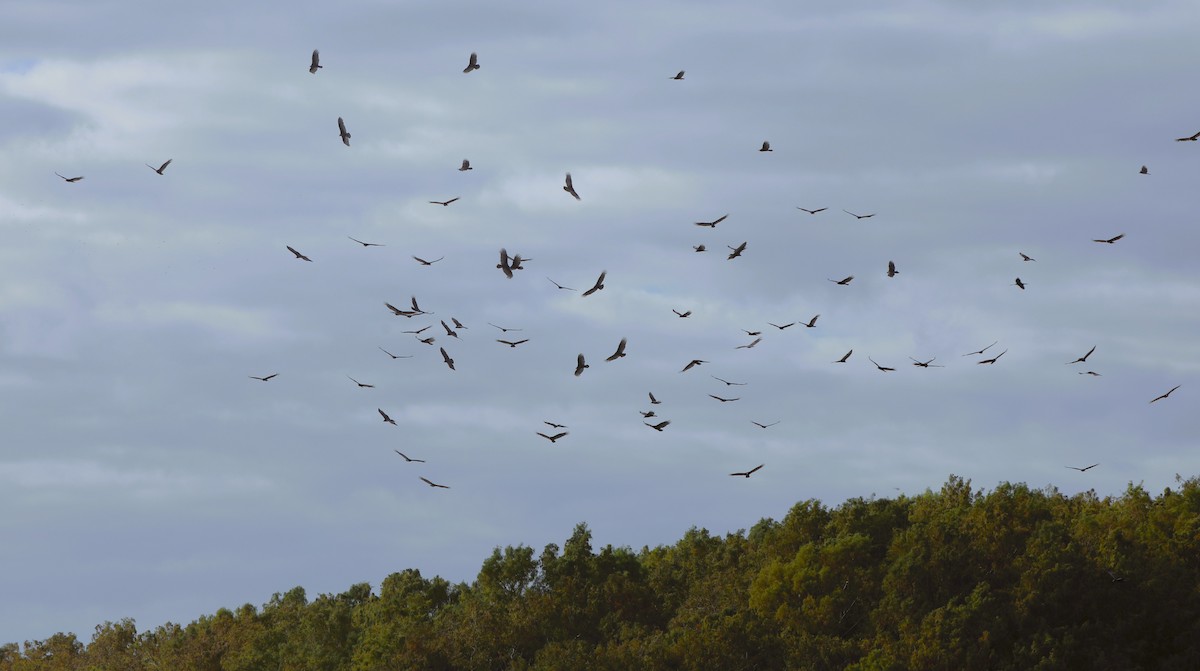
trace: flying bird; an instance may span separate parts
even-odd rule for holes
[[[456,197],[445,201],[429,201],[430,204],[435,204],[443,206],[447,206],[452,203],[460,199],[460,197]]]
[[[84,179],[84,176],[78,176],[69,178],[62,175],[56,172],[54,173],[66,182],[70,183],[74,183]]]
[[[443,347],[440,347],[440,352],[446,365],[452,370],[455,370],[454,361]]]
[[[317,70],[323,67],[319,63],[319,51],[314,49],[312,53],[310,66],[309,71],[311,74],[315,74]]]
[[[420,265],[425,266],[429,266],[444,259],[444,256],[438,258],[431,261],[418,257],[414,255],[412,258],[417,261]]]
[[[395,355],[386,350],[381,347],[378,348],[394,360],[401,358],[412,358],[412,355],[403,355],[401,356]]]
[[[668,78],[670,79],[677,80],[683,80],[685,72],[686,71],[682,70],[672,77]]]
[[[409,457],[403,453],[398,450],[394,449],[393,451],[403,458],[404,458],[406,462],[411,463],[425,463],[425,460],[415,459]]]
[[[755,347],[758,343],[762,341],[762,337],[759,337],[754,340],[748,344],[735,347],[735,349],[740,349],[744,348],[747,349]]]
[[[444,320],[440,320],[440,322],[446,332],[447,336],[458,338],[458,334],[452,329],[450,327]]]
[[[664,428],[670,424],[670,420],[667,420],[653,425],[646,422],[643,422],[645,425],[659,432],[662,432]]]
[[[433,314],[431,313],[427,313],[419,308],[416,297],[412,295],[411,300],[411,304],[413,311],[418,314]]]
[[[584,369],[591,367],[585,363],[585,357],[581,352],[577,357],[577,364],[575,369],[574,374],[577,377],[581,375]]]
[[[396,422],[386,413],[381,409],[377,409],[382,418],[384,422],[396,426]]]
[[[752,337],[755,336],[759,336],[763,333],[760,331],[751,331],[743,329],[742,329],[747,335]]]
[[[616,350],[613,354],[605,359],[610,362],[622,357],[626,356],[625,350],[627,342],[626,338],[622,338],[619,343]]]
[[[882,366],[876,362],[870,357],[868,357],[869,361],[875,365],[880,372],[890,372],[895,371],[895,368]]]
[[[986,347],[985,347],[978,351],[973,352],[962,355],[963,356],[980,355],[987,351],[991,347],[998,343],[998,341],[996,341]]]
[[[852,354],[853,350],[852,349],[844,355],[838,360],[832,362],[834,363],[846,363],[848,359]]]
[[[1170,396],[1176,389],[1180,388],[1181,385],[1177,385],[1165,393],[1151,400],[1150,403],[1156,402],[1156,401],[1164,399]]]
[[[740,397],[732,398],[725,398],[711,394],[709,394],[710,397],[722,402],[722,403],[740,400]]]
[[[909,357],[914,363],[912,365],[925,368],[934,367],[945,367],[931,363],[936,360],[936,357],[923,362],[911,357]]]
[[[359,240],[350,236],[346,236],[351,240],[365,247],[376,246],[387,246],[379,243],[370,243]]]
[[[418,313],[407,311],[405,311],[398,308],[387,302],[385,302],[385,306],[396,316],[400,316],[411,317]]]
[[[853,216],[859,220],[873,217],[876,213],[861,215],[843,209],[844,212]]]
[[[686,371],[696,366],[700,365],[704,363],[708,363],[708,361],[700,360],[692,360],[686,364],[684,368],[680,371],[681,373]]]
[[[763,467],[766,464],[761,464],[745,472],[741,472],[731,473],[730,476],[742,476],[748,478],[754,473]]]
[[[648,392],[650,403],[653,405],[661,404],[661,401],[657,400],[653,394],[652,392]]]
[[[801,323],[807,328],[815,328],[816,322],[820,315],[818,314],[812,317],[810,321],[806,323]]]
[[[1085,362],[1090,355],[1095,351],[1096,347],[1097,346],[1093,346],[1086,354],[1079,358],[1071,362],[1067,362],[1067,365],[1083,362]]]
[[[728,255],[727,260],[731,260],[740,256],[747,246],[747,242],[745,241],[739,244],[736,248],[728,246],[727,247],[733,251]]]
[[[729,215],[725,214],[715,220],[711,222],[695,222],[696,226],[715,228],[715,226],[725,220]]]
[[[541,432],[536,432],[536,434],[542,437],[548,439],[552,443],[556,443],[557,440],[565,436],[569,435],[569,432],[560,432],[555,435],[551,436]]]
[[[1005,350],[995,357],[977,362],[977,364],[993,364],[1008,351]]]
[[[423,477],[420,477],[420,481],[421,480],[433,488],[444,488],[449,489],[450,487],[443,485],[435,483]]]
[[[469,159],[463,159],[461,166],[458,170],[461,171],[468,171],[473,169],[470,164]]]
[[[1019,277],[1018,276],[1015,280],[1014,285],[1019,287],[1019,289],[1024,290],[1025,290],[1025,285]]]
[[[561,290],[565,290],[576,291],[576,289],[568,287],[561,285],[555,281],[548,277],[546,279],[556,286],[557,289]]]
[[[370,384],[362,383],[352,377],[347,375],[348,379],[355,383],[359,388],[374,388],[376,385]]]
[[[495,267],[500,268],[507,278],[512,279],[513,275],[512,269],[506,249],[502,248],[500,251],[500,261]]]
[[[898,272],[895,267],[894,261],[889,261],[888,263],[887,276],[890,278],[895,276]]]
[[[745,386],[749,383],[741,383],[731,382],[726,380],[719,377],[710,375],[712,378],[724,383],[728,386]]]
[[[1200,139],[1200,132],[1196,132],[1198,133],[1192,135],[1192,136],[1176,138],[1176,142],[1192,141],[1194,142]]]
[[[577,193],[574,188],[572,179],[571,175],[568,171],[565,177],[565,185],[561,188],[565,191],[571,195],[577,200],[581,200],[580,196]]]
[[[781,422],[779,421],[767,424],[763,424],[753,420],[751,420],[752,424],[764,429],[775,425]]]
[[[815,215],[817,213],[824,211],[828,209],[827,207],[823,207],[811,210],[800,207],[796,208],[807,213],[811,215]]]
[[[285,246],[289,251],[294,254],[296,259],[304,260],[309,262],[313,261],[311,259],[290,246]]]
[[[543,423],[553,428],[557,429],[564,428],[568,427],[565,425],[559,424],[547,421],[544,421]]]
[[[595,292],[604,289],[604,282],[606,275],[606,271],[602,271],[595,283],[592,287],[581,294],[582,298],[588,296]]]
[[[511,260],[510,266],[512,270],[520,270],[524,269],[522,264],[527,261],[531,261],[533,259],[522,258],[520,254],[515,254]]]
[[[1098,463],[1084,467],[1080,468],[1081,467],[1066,466],[1066,468],[1072,469],[1077,471],[1084,472],[1099,465]]]
[[[524,329],[514,328],[507,328],[499,326],[489,322],[488,324],[500,330],[504,333],[506,333],[509,331],[521,331]]]
[[[792,326],[795,325],[795,322],[788,323],[783,325],[780,325],[768,322],[768,324],[780,330],[783,330]]]
[[[832,282],[839,285],[845,286],[849,284],[854,278],[854,276],[848,276],[841,280],[836,280],[828,279],[828,281]]]
[[[419,334],[428,329],[431,328],[431,324],[416,330],[408,330],[402,331],[402,333],[409,334],[415,334],[413,335]]]
[[[1084,375],[1096,376],[1100,376],[1102,375],[1098,373],[1093,371],[1087,371],[1085,372],[1080,372],[1077,374]]]
[[[1023,260],[1023,261],[1027,262],[1031,261],[1035,261],[1037,260],[1029,256],[1022,252],[1018,252],[1018,253]]]
[[[693,250],[696,252],[702,252],[706,251],[706,247],[703,243],[699,245],[693,246]]]
[[[524,339],[516,341],[510,341],[501,339],[497,339],[496,341],[507,345],[513,348],[523,343],[528,342],[528,339]]]
[[[350,146],[350,142],[351,134],[347,130],[343,118],[339,117],[338,119],[339,135],[344,145],[348,147]]]
[[[768,141],[764,141],[759,151],[762,152],[770,152],[774,150],[770,148],[770,144]]]
[[[435,337],[427,337],[425,338],[417,338],[421,343],[426,344],[432,346],[436,339]]]
[[[1147,175],[1149,174],[1148,167],[1144,165],[1142,165],[1139,171],[1139,174]]]
[[[692,311],[688,310],[685,312],[679,312],[678,310],[672,309],[672,310],[678,317],[683,318],[689,317],[692,313]]]
[[[1093,239],[1093,242],[1112,244],[1119,240],[1123,238],[1125,234],[1122,233],[1112,238],[1108,239]]]
[[[266,382],[270,380],[278,375],[277,372],[269,375],[261,377],[253,376],[247,376],[252,379],[261,381]]]
[[[146,165],[160,175],[163,175],[165,170],[171,163],[174,159],[168,159],[159,167],[155,169],[152,165],[146,164]]]
[[[463,73],[469,73],[480,68],[478,61],[477,53],[472,52],[469,58],[469,62],[467,66],[463,71]]]

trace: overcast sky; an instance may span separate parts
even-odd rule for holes
[[[1200,143],[1173,141],[1200,131],[1195,2],[1184,0],[1111,8],[1087,2],[1015,3],[985,9],[944,2],[570,3],[278,3],[59,2],[14,4],[0,27],[0,593],[0,643],[74,631],[88,641],[95,623],[133,616],[142,629],[267,599],[298,584],[316,596],[407,568],[469,582],[494,546],[559,544],[584,520],[600,546],[671,544],[693,525],[724,534],[784,515],[795,502],[936,490],[952,472],[988,489],[1005,480],[1117,496],[1132,482],[1155,492],[1199,471],[1200,269],[1197,264]],[[496,267],[501,247],[531,259],[509,280]],[[432,315],[394,316],[414,298]],[[546,421],[567,425],[568,436],[548,442]],[[338,139],[338,116],[352,135],[349,148]],[[580,297],[606,269],[605,289]],[[626,337],[627,357],[604,361]],[[568,170],[581,201],[562,191]],[[765,464],[750,480],[727,475]],[[473,50],[482,68],[462,73]],[[314,47],[324,68],[307,72]],[[463,323],[451,338],[439,321]],[[573,376],[579,352],[591,367]]]

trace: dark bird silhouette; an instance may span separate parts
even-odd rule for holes
[[[669,79],[678,80],[683,80],[684,78],[685,71],[681,70],[674,76],[669,78]]]
[[[585,357],[581,352],[577,357],[577,364],[574,373],[574,375],[578,377],[582,374],[583,370],[590,367],[589,365],[585,363]]]
[[[1024,290],[1026,285],[1022,281],[1018,276],[1015,280],[1014,285],[1019,287],[1019,289]]]
[[[832,362],[834,363],[846,363],[848,359],[852,354],[853,350],[851,349],[841,358],[838,360]]]
[[[754,473],[763,467],[766,464],[761,464],[745,472],[739,472],[731,473],[730,476],[742,476],[748,478]]]
[[[811,215],[815,215],[817,213],[824,211],[828,209],[827,207],[823,207],[811,210],[800,207],[796,208],[807,213]]]
[[[477,53],[473,52],[470,55],[468,65],[464,68],[463,73],[469,73],[480,68],[478,61]]]
[[[351,240],[365,247],[378,246],[387,246],[379,243],[371,243],[362,241],[352,237],[353,236],[346,236]]]
[[[1077,374],[1084,375],[1096,376],[1100,376],[1102,375],[1098,373],[1093,371],[1087,371],[1085,372],[1080,372]]]
[[[828,279],[828,281],[832,282],[839,285],[845,286],[849,284],[854,278],[854,276],[849,276],[841,280],[836,280]]]
[[[56,172],[54,173],[66,182],[70,183],[74,183],[83,180],[85,176],[78,176],[69,178],[62,175]]]
[[[468,171],[473,169],[468,159],[463,159],[461,166],[458,170],[461,171]]]
[[[945,367],[940,365],[936,365],[932,363],[937,358],[932,358],[928,360],[923,362],[911,357],[909,357],[914,363],[912,365],[925,368],[934,367]]]
[[[557,429],[564,428],[568,427],[565,425],[559,424],[547,421],[544,421],[543,423],[553,428]]]
[[[745,241],[736,247],[727,246],[732,252],[727,256],[727,260],[731,260],[740,256],[747,246],[747,242]]]
[[[1080,468],[1081,467],[1066,466],[1066,468],[1079,471],[1084,472],[1099,465],[1098,463],[1087,466]]]
[[[406,455],[398,450],[394,449],[393,451],[403,458],[404,458],[406,462],[411,463],[426,463],[425,460],[411,458]]]
[[[455,370],[454,361],[449,355],[445,349],[440,347],[440,352],[443,358],[444,362],[451,370]]]
[[[715,226],[725,220],[729,215],[725,214],[715,220],[711,222],[695,222],[696,226],[715,228]]]
[[[555,281],[548,277],[546,279],[556,286],[557,289],[561,290],[565,290],[576,291],[576,289],[568,287],[561,285]]]
[[[1007,350],[1005,350],[995,357],[977,362],[977,364],[993,364],[1007,352]]]
[[[653,409],[649,411],[638,411],[643,417],[645,419],[651,418],[656,416],[656,413]]]
[[[1037,260],[1029,256],[1022,252],[1018,252],[1018,253],[1025,262],[1033,261]]]
[[[266,382],[270,380],[278,375],[277,372],[269,375],[261,377],[253,376],[247,376],[252,379],[261,381]]]
[[[876,213],[861,215],[843,209],[844,212],[853,216],[859,220],[873,217]]]
[[[764,429],[775,425],[781,422],[780,421],[776,421],[772,423],[767,424],[763,424],[753,420],[751,420],[752,424]]]
[[[680,372],[684,372],[696,366],[700,365],[704,363],[708,363],[708,361],[700,360],[692,360],[685,365],[685,366]]]
[[[1097,346],[1093,346],[1086,354],[1079,358],[1071,362],[1067,362],[1067,365],[1083,362],[1085,362],[1090,355],[1095,351],[1096,347]]]
[[[497,339],[496,341],[507,345],[513,348],[523,343],[528,342],[528,339],[524,339],[517,341],[510,341],[501,339]]]
[[[774,150],[770,146],[769,141],[764,141],[759,151],[762,152],[770,152]]]
[[[413,295],[410,300],[412,309],[418,314],[434,314],[432,313],[428,313],[424,311],[418,306],[417,299]]]
[[[1139,171],[1139,174],[1147,175],[1149,174],[1148,167],[1144,165],[1142,165]]]
[[[677,310],[673,309],[672,310],[678,317],[683,318],[689,317],[692,313],[691,309],[682,313]]]
[[[572,179],[571,175],[568,171],[565,177],[565,185],[561,188],[565,191],[571,195],[577,200],[581,200],[580,196],[577,193],[574,188]]]
[[[722,403],[740,400],[740,397],[732,398],[725,398],[711,394],[709,394],[710,397],[722,402]]]
[[[706,251],[706,247],[703,243],[699,245],[693,246],[694,253],[695,252],[702,252]]]
[[[499,326],[489,322],[488,324],[500,330],[504,333],[506,333],[509,331],[521,331],[524,329],[514,328],[507,328]]]
[[[402,310],[398,308],[387,302],[385,302],[385,306],[396,316],[400,316],[411,317],[418,313]]]
[[[371,384],[362,383],[352,377],[347,375],[348,379],[355,383],[359,388],[375,388],[375,385]]]
[[[435,483],[423,477],[420,477],[420,481],[421,480],[433,488],[444,488],[448,489],[451,487]]]
[[[417,338],[421,343],[426,344],[432,346],[437,338],[433,337],[427,337],[425,338]]]
[[[795,322],[788,323],[783,325],[779,325],[769,322],[768,324],[780,330],[783,330],[792,326],[795,325]]]
[[[762,337],[759,337],[754,340],[748,344],[735,347],[735,349],[740,349],[744,348],[747,349],[755,347],[758,343],[762,341]]]
[[[604,282],[606,275],[606,271],[602,271],[595,283],[592,287],[581,294],[582,298],[588,296],[604,288]]]
[[[759,336],[763,333],[760,331],[753,331],[742,329],[746,334],[748,336]]]
[[[719,377],[712,375],[709,376],[717,380],[728,386],[745,386],[749,383],[743,383],[731,382]]]
[[[807,328],[815,328],[816,322],[820,315],[818,314],[812,317],[810,321],[806,323],[801,323]]]
[[[413,335],[419,334],[428,329],[431,328],[431,324],[416,330],[408,330],[402,331],[402,333],[409,334],[415,334]]]
[[[875,365],[880,372],[890,372],[895,371],[895,368],[882,366],[876,362],[870,357],[868,357],[869,361]]]
[[[403,355],[401,356],[395,355],[386,350],[381,347],[378,348],[394,360],[401,358],[412,358],[412,355]]]
[[[1121,239],[1126,235],[1122,233],[1112,238],[1108,239],[1093,239],[1093,242],[1112,244]]]
[[[294,254],[296,259],[304,260],[312,263],[311,259],[290,246],[285,246],[289,251]]]
[[[654,405],[661,404],[661,401],[657,400],[655,396],[654,396],[652,392],[648,392],[649,399],[651,404]]]
[[[670,424],[670,420],[667,420],[653,425],[646,422],[643,422],[645,425],[659,432],[662,432],[664,428]]]
[[[155,169],[152,165],[146,164],[146,165],[160,175],[163,175],[165,170],[171,163],[174,159],[168,159],[159,167]]]
[[[513,275],[512,268],[505,248],[500,249],[500,261],[495,267],[500,268],[507,278],[512,279]]]
[[[985,347],[978,351],[973,352],[962,355],[963,356],[981,355],[993,346],[999,342],[995,340],[993,343]]]
[[[338,119],[339,135],[344,145],[349,147],[350,145],[351,134],[347,130],[343,118],[339,117]]]
[[[438,258],[431,261],[415,256],[411,257],[420,264],[424,266],[429,266],[444,259],[444,256]]]
[[[1192,135],[1192,136],[1176,138],[1176,142],[1193,141],[1197,141],[1200,137],[1200,132],[1196,132],[1198,133]]]
[[[523,259],[520,254],[516,254],[512,257],[510,265],[511,269],[515,271],[524,269],[522,264],[527,261],[531,261],[533,259]]]
[[[536,432],[536,434],[542,437],[548,439],[552,443],[556,443],[557,440],[565,436],[569,435],[569,432],[561,432],[551,436],[541,432]]]
[[[308,71],[312,74],[316,74],[317,70],[323,67],[319,63],[319,51],[314,49],[312,53],[310,66]]]
[[[1151,400],[1150,403],[1156,402],[1156,401],[1164,399],[1170,396],[1176,389],[1180,388],[1181,385],[1177,385],[1165,393]]]
[[[888,263],[887,276],[890,278],[895,276],[898,272],[895,267],[894,261],[889,261]]]
[[[452,329],[450,327],[444,320],[440,320],[440,322],[446,332],[447,336],[458,338],[458,334]]]
[[[386,413],[381,409],[377,409],[382,418],[384,422],[395,426],[397,425],[395,421]]]
[[[452,203],[460,199],[460,197],[456,197],[450,199],[446,201],[429,201],[430,204],[435,204],[443,206],[447,206]]]
[[[613,354],[606,358],[606,361],[610,362],[622,357],[626,356],[625,350],[627,342],[626,338],[622,338]]]

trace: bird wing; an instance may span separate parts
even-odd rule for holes
[[[765,464],[761,464],[750,470],[749,469],[748,474],[752,474],[762,468]]]

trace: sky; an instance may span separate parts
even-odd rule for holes
[[[1021,2],[979,7],[950,2],[562,3],[207,3],[184,6],[128,0],[50,1],[8,7],[0,33],[0,482],[0,642],[34,640],[132,616],[142,630],[268,599],[299,584],[315,597],[408,568],[468,583],[495,546],[561,544],[579,521],[590,525],[594,547],[670,545],[694,525],[724,535],[785,514],[796,502],[921,493],[958,474],[984,490],[1006,482],[1118,496],[1132,483],[1155,493],[1199,472],[1200,232],[1196,224],[1200,143],[1173,141],[1200,131],[1195,4],[1184,0],[1107,7],[1085,2]],[[530,260],[509,279],[497,268],[501,248]],[[429,315],[395,316],[414,298]],[[562,190],[569,171],[580,201]],[[603,270],[605,288],[583,298]],[[627,356],[607,362],[623,337]],[[474,51],[481,69],[462,73]],[[752,478],[728,476],[764,464]],[[323,69],[308,73],[313,48]]]

